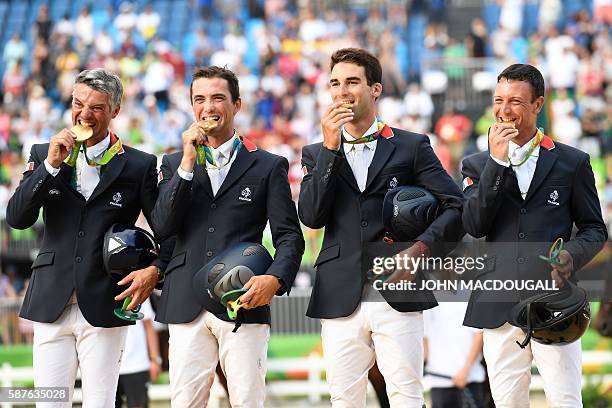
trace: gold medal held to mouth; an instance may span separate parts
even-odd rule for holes
[[[202,120],[197,123],[199,127],[200,127],[206,132],[207,132],[217,127],[217,121],[213,119],[206,119]]]
[[[93,136],[93,130],[92,128],[88,126],[84,126],[80,124],[77,124],[71,128],[71,131],[75,134],[77,143],[78,142],[83,142],[87,140]]]
[[[348,101],[344,101],[341,106],[342,107],[348,109],[352,109],[353,105],[353,103]]]

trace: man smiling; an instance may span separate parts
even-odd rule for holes
[[[521,280],[532,279],[539,281],[554,279],[559,287],[564,285],[564,279],[576,278],[575,273],[599,251],[607,238],[588,154],[554,141],[536,127],[536,119],[544,103],[544,80],[540,72],[532,65],[517,64],[507,67],[499,76],[493,99],[494,122],[489,133],[489,151],[466,157],[462,165],[466,198],[462,221],[466,231],[477,238],[484,237],[490,243],[506,243],[501,246],[491,246],[483,273],[487,279]],[[464,321],[465,325],[484,329],[484,356],[487,363],[492,394],[497,407],[529,407],[529,387],[532,359],[543,378],[548,405],[556,407],[581,407],[581,341],[562,345],[548,345],[532,342],[522,351],[516,343],[524,337],[522,330],[508,324],[509,311],[516,302],[495,300],[495,294],[474,291],[471,297]],[[545,252],[550,243],[560,237],[567,243],[552,267],[538,258],[537,251]],[[574,223],[579,231],[570,241]],[[514,291],[515,301],[519,301],[519,294]]]
[[[159,267],[165,268],[159,259],[154,265],[131,273],[121,284],[132,283],[124,292],[105,273],[102,260],[103,238],[109,227],[116,223],[135,223],[141,211],[149,218],[157,197],[157,189],[155,184],[156,160],[154,156],[123,145],[120,139],[109,129],[110,121],[118,115],[123,91],[121,81],[116,75],[101,69],[82,71],[75,80],[72,105],[72,122],[85,128],[76,133],[67,127],[52,137],[49,144],[34,145],[23,173],[23,179],[7,206],[7,222],[15,229],[29,228],[38,218],[41,207],[44,215],[44,235],[40,250],[32,266],[32,276],[19,316],[34,321],[33,363],[35,386],[67,387],[72,395],[77,369],[81,369],[84,406],[113,407],[122,352],[129,323],[116,317],[112,310],[118,306],[116,301],[131,295],[129,310],[146,300],[158,281]],[[60,406],[71,406],[68,402]]]
[[[190,92],[195,121],[182,135],[183,151],[164,157],[159,176],[160,195],[153,213],[153,223],[163,237],[176,236],[176,245],[170,262],[156,319],[170,325],[170,376],[172,405],[179,407],[206,406],[218,361],[226,375],[231,406],[262,407],[265,397],[265,377],[270,318],[269,304],[274,296],[288,293],[298,270],[304,248],[304,242],[288,182],[288,163],[286,159],[261,150],[234,129],[234,117],[241,108],[238,80],[232,70],[212,66],[194,70]],[[276,250],[274,262],[265,274],[253,277],[244,286],[249,290],[240,299],[244,309],[238,313],[243,326],[236,332],[232,332],[235,326],[228,318],[225,307],[211,299],[202,308],[193,293],[192,284],[194,274],[216,255],[239,242],[260,242],[268,220]]]
[[[322,120],[323,142],[304,147],[302,154],[303,173],[299,203],[299,214],[303,223],[312,228],[326,228],[323,245],[315,264],[318,270],[306,315],[321,319],[323,348],[332,407],[365,407],[368,370],[377,362],[386,383],[391,407],[423,407],[423,320],[421,311],[436,305],[435,301],[416,302],[406,299],[403,303],[386,301],[367,282],[360,255],[368,243],[382,242],[385,232],[381,216],[384,196],[389,189],[402,185],[416,185],[426,188],[439,200],[441,209],[439,216],[402,255],[413,258],[426,254],[441,255],[445,242],[456,242],[463,235],[460,222],[461,192],[442,167],[425,136],[389,127],[376,114],[376,102],[382,93],[382,68],[378,59],[363,49],[347,48],[336,51],[331,58],[330,90],[333,102],[324,112]],[[394,273],[392,280],[412,280],[410,268],[402,274]]]

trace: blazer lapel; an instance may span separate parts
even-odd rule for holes
[[[341,144],[340,149],[343,158],[340,163],[339,172],[340,176],[346,181],[348,185],[356,191],[356,192],[361,193],[358,186],[353,172],[347,160],[346,154],[344,148],[344,144]]]
[[[525,201],[526,203],[532,197],[542,183],[544,181],[554,165],[558,157],[556,150],[549,150],[545,148],[540,147],[538,160],[537,161],[536,168],[526,196]]]
[[[71,182],[73,174],[75,169],[66,164],[62,162],[58,176],[59,180],[66,186],[67,190],[74,194],[78,198],[84,201],[86,200],[82,194],[72,187]]]
[[[108,188],[118,178],[126,163],[125,154],[117,154],[101,169],[100,174],[100,180],[93,192],[88,201],[91,202],[99,195]]]
[[[200,165],[196,165],[194,168],[194,178],[203,188],[205,192],[209,195],[211,199],[214,197],[210,180],[204,164]]]
[[[218,198],[224,194],[232,185],[236,183],[245,172],[255,163],[256,159],[254,155],[243,145],[239,150],[233,163],[232,163],[228,173],[220,187],[215,197]]]
[[[369,167],[368,172],[366,186],[364,192],[367,191],[370,186],[375,178],[386,165],[395,148],[394,144],[390,142],[390,141],[383,137],[378,137],[377,141],[376,150],[372,161]]]
[[[512,200],[522,205],[523,200],[518,183],[518,180],[515,173],[511,168],[507,172],[507,177],[505,183],[507,184],[504,186],[508,188],[507,192],[507,196]]]

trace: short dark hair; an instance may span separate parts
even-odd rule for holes
[[[382,68],[379,60],[367,50],[358,48],[343,48],[334,52],[331,58],[330,69],[332,71],[335,65],[342,62],[355,64],[364,68],[368,86],[371,86],[375,83],[382,83]]]
[[[541,96],[543,97],[545,93],[545,86],[544,79],[540,71],[532,65],[526,64],[514,64],[509,66],[501,72],[497,78],[498,83],[503,77],[507,80],[514,80],[527,82],[531,85],[532,91],[532,103],[536,99]]]
[[[239,87],[239,83],[237,77],[234,72],[224,67],[214,66],[208,66],[206,67],[201,67],[194,69],[190,86],[190,100],[192,103],[193,93],[193,84],[197,79],[204,78],[221,78],[227,81],[233,104],[240,98]]]

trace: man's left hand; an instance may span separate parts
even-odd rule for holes
[[[251,277],[249,281],[243,287],[249,290],[238,299],[244,309],[250,309],[262,306],[269,305],[276,293],[281,287],[277,277],[270,275],[260,275]]]
[[[146,300],[154,289],[158,280],[158,268],[155,266],[149,266],[149,267],[132,272],[120,281],[119,280],[118,285],[125,285],[131,282],[129,287],[115,298],[115,300],[120,301],[129,296],[131,297],[131,301],[126,310],[131,310],[135,308]]]
[[[566,250],[561,250],[558,257],[559,259],[559,263],[552,263],[553,268],[551,272],[551,276],[554,281],[559,288],[563,287],[564,282],[563,278],[568,279],[573,271],[574,270],[573,259],[570,253]]]

